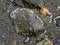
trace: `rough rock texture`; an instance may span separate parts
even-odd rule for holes
[[[14,0],[0,0],[0,45],[32,45],[36,43],[36,38],[39,38],[37,37],[42,38],[38,36],[40,35],[38,35],[35,37],[30,37],[30,42],[29,42],[26,44],[23,43],[25,37],[21,36],[17,34],[15,26],[13,22],[10,17],[11,12],[19,7],[20,8],[25,7],[23,6],[22,5],[25,5],[21,2],[21,6],[20,5],[19,1],[18,0],[14,2],[11,2]],[[45,31],[46,30],[49,32],[47,34],[49,37],[50,38],[53,40],[55,45],[60,45],[60,27],[58,27],[53,23],[55,22],[49,23],[50,19],[48,18],[51,16],[43,16],[39,14],[37,8],[32,8],[32,9],[44,22]],[[60,5],[60,0],[44,0],[44,5],[49,8],[51,13],[53,14],[53,20],[56,16],[60,15],[60,7],[59,9]],[[15,4],[15,2],[16,2],[16,3]],[[27,3],[27,5],[28,5],[28,4]]]

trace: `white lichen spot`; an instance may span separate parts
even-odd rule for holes
[[[15,9],[15,10],[11,12],[10,17],[13,19],[15,19],[18,13],[19,8]]]
[[[22,11],[24,9],[19,9]]]
[[[16,16],[13,11],[10,15],[11,18],[14,19],[16,18]]]
[[[7,12],[10,12],[8,9]]]
[[[28,10],[33,14],[34,14],[33,10]]]
[[[60,6],[57,6],[57,12],[60,8]]]

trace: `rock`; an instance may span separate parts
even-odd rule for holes
[[[24,39],[24,43],[30,42],[28,41],[30,40],[29,37],[27,37]]]
[[[40,30],[40,31],[44,29],[43,25],[43,21],[37,16],[38,15],[34,13],[31,9],[21,8],[22,9],[18,8],[13,11],[12,12],[10,15],[11,19],[13,19],[13,20],[17,27],[18,26],[20,30],[20,31],[24,31],[25,30],[29,32],[29,31],[34,31],[32,30],[36,31],[34,30]],[[30,29],[31,27],[31,30]]]
[[[60,16],[58,16],[54,19],[54,23],[58,26],[60,26]]]
[[[49,9],[45,7],[41,7],[40,12],[40,14],[45,15],[49,15],[50,13]]]
[[[42,44],[44,43],[40,42],[35,45],[44,45]]]

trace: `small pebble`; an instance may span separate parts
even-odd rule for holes
[[[24,43],[26,43],[30,40],[29,37],[26,37],[24,41]]]
[[[45,15],[49,14],[50,12],[48,8],[44,7],[43,6],[40,10],[40,14]]]

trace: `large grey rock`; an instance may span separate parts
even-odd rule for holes
[[[19,22],[19,26],[22,22],[21,21],[21,17],[23,17],[24,17],[26,21],[31,25],[29,26],[33,26],[31,28],[35,30],[40,30],[44,29],[43,24],[41,23],[43,23],[41,19],[39,18],[38,20],[37,16],[38,18],[37,14],[33,14],[35,13],[30,9],[23,8],[19,9],[19,8],[13,11],[12,12],[10,16],[11,18],[15,20],[20,20],[18,22],[16,21],[18,24]],[[22,18],[22,19],[23,19],[24,18]]]

